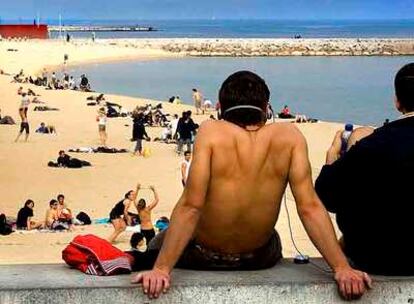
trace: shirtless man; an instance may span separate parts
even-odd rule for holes
[[[307,232],[313,242],[332,269],[342,296],[349,300],[360,297],[371,283],[369,276],[365,273],[352,269],[338,244],[333,227],[327,212],[315,192],[312,184],[311,171],[305,138],[295,126],[289,123],[280,123],[265,125],[266,115],[270,93],[263,79],[249,71],[241,71],[230,76],[223,84],[220,90],[219,97],[224,121],[207,121],[202,124],[197,137],[187,185],[172,214],[171,221],[157,259],[152,270],[138,274],[131,282],[143,283],[143,291],[151,298],[159,296],[161,292],[166,292],[170,286],[170,274],[174,266],[192,269],[256,269],[273,267],[281,257],[281,247],[280,240],[274,228],[279,214],[282,197],[289,183],[296,201],[298,213]],[[158,234],[151,244],[163,234]]]
[[[50,229],[53,229],[55,224],[58,220],[59,219],[58,212],[58,201],[54,199],[52,199],[49,203],[50,207],[47,211],[46,214],[46,218],[45,222],[46,226]]]
[[[150,204],[147,207],[145,199],[140,198],[137,204],[137,209],[138,211],[141,224],[141,232],[144,236],[146,240],[147,246],[151,240],[155,237],[155,231],[152,223],[151,214],[152,210],[155,208],[159,201],[159,197],[157,191],[156,191],[154,186],[150,186],[149,188],[151,189],[154,195],[154,201]],[[138,188],[137,191],[139,190]],[[138,191],[137,194],[138,196]]]
[[[185,151],[184,154],[184,159],[181,165],[182,184],[184,188],[185,187],[188,177],[189,170],[191,165],[191,151]]]
[[[196,115],[198,115],[200,114],[200,110],[204,115],[204,110],[202,110],[202,94],[196,89],[194,88],[192,89],[193,93],[193,97],[194,105],[196,109]]]

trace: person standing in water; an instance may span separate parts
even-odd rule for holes
[[[196,109],[196,115],[199,115],[201,111],[201,114],[204,114],[204,111],[202,109],[202,98],[203,100],[202,94],[196,89],[194,88],[192,89],[193,93],[193,97],[194,105]]]

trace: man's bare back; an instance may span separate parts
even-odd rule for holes
[[[347,299],[360,297],[371,283],[368,275],[351,268],[340,248],[329,216],[313,187],[305,137],[292,124],[275,124],[265,125],[270,93],[263,79],[250,71],[240,71],[229,76],[224,82],[219,93],[220,104],[224,121],[207,121],[202,124],[198,132],[194,147],[194,154],[187,182],[184,191],[175,207],[157,259],[151,271],[138,274],[132,281],[138,283],[143,282],[143,290],[150,298],[159,296],[162,291],[166,292],[170,286],[170,273],[176,264],[192,269],[247,269],[259,269],[274,266],[280,256],[280,244],[274,229],[280,210],[280,203],[287,184],[290,184],[299,216],[310,238],[332,268],[341,293]]]
[[[251,252],[267,242],[273,230],[279,214],[281,200],[287,184],[292,149],[300,134],[298,130],[292,124],[284,123],[277,123],[266,125],[255,131],[248,131],[234,124],[224,121],[212,121],[204,124],[204,128],[208,129],[209,140],[212,145],[211,176],[203,212],[200,217],[195,234],[196,241],[213,250],[226,253],[238,253]]]

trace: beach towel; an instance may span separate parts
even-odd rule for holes
[[[130,273],[131,269],[130,263],[128,257],[125,253],[113,246],[107,241],[89,233],[88,235],[77,235],[66,248],[62,252],[62,258],[68,265],[90,275],[102,276],[106,276],[119,274]]]
[[[110,218],[108,217],[104,217],[106,218],[101,218],[93,220],[93,223],[96,224],[107,224],[111,222]]]

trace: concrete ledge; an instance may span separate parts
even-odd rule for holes
[[[173,286],[169,293],[156,300],[149,301],[142,293],[140,287],[130,284],[130,275],[107,277],[97,277],[85,275],[62,264],[40,265],[20,265],[0,266],[0,304],[19,303],[68,303],[72,304],[105,303],[185,303],[239,303],[344,303],[339,297],[331,274],[324,273],[318,270],[311,265],[295,265],[289,260],[284,260],[274,268],[261,271],[237,272],[202,272],[179,270],[175,270],[173,276]],[[366,303],[414,303],[414,277],[374,277],[374,288],[359,302]],[[326,268],[325,264],[320,260],[314,260],[320,265]]]

